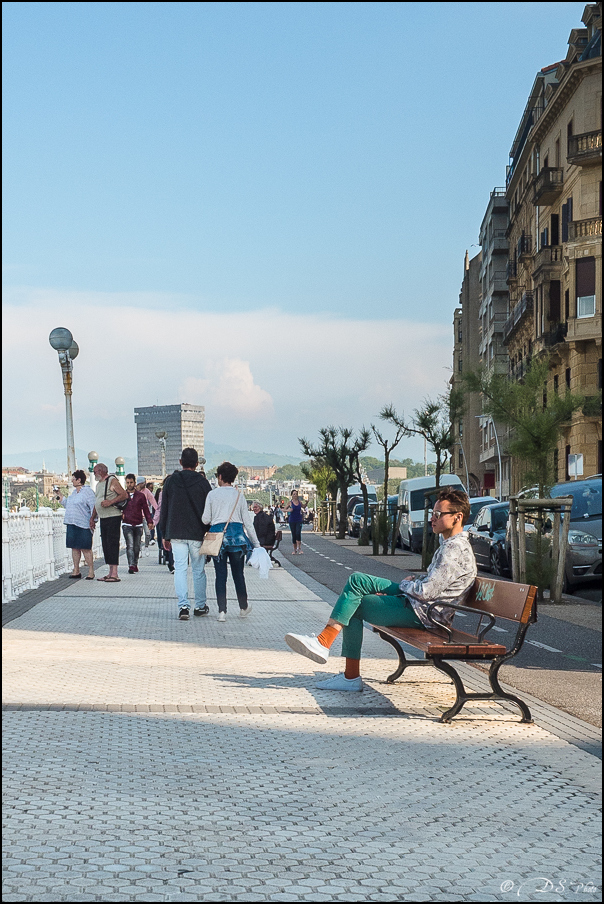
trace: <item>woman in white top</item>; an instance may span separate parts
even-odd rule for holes
[[[92,544],[92,537],[93,533],[90,527],[90,520],[95,507],[95,495],[90,487],[85,486],[87,476],[85,471],[76,469],[73,473],[71,480],[74,490],[69,497],[57,495],[57,499],[65,508],[64,522],[67,528],[66,535],[66,546],[71,549],[73,562],[73,571],[69,578],[74,579],[81,579],[80,565],[82,553],[88,569],[87,580],[94,580]]]
[[[252,607],[248,604],[247,591],[244,574],[247,548],[246,534],[254,547],[260,546],[253,524],[253,520],[245,499],[242,493],[232,485],[238,473],[238,468],[229,462],[223,462],[216,470],[219,487],[211,491],[207,496],[202,519],[204,523],[210,525],[209,531],[213,533],[226,530],[219,556],[214,558],[216,592],[219,612],[217,621],[226,622],[227,602],[226,584],[227,580],[227,562],[229,562],[239,605],[239,615],[245,617],[250,614]]]

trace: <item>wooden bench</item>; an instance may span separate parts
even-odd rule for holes
[[[281,567],[281,562],[273,557],[273,552],[277,550],[279,546],[282,539],[283,534],[281,530],[278,530],[275,535],[275,541],[273,547],[264,547],[269,554],[270,558],[274,565]]]
[[[441,716],[440,721],[446,723],[459,713],[466,702],[477,700],[506,700],[515,703],[520,709],[523,723],[532,723],[530,711],[525,702],[502,689],[498,680],[498,673],[501,666],[513,658],[522,648],[528,627],[537,621],[536,587],[532,586],[477,577],[463,605],[450,606],[456,612],[449,627],[439,624],[432,610],[437,604],[432,604],[428,610],[428,617],[434,625],[434,629],[388,627],[370,625],[376,633],[395,648],[399,657],[399,664],[395,672],[387,678],[387,683],[394,683],[408,667],[431,665],[448,675],[454,683],[457,695],[454,705]],[[468,693],[458,673],[450,663],[452,661],[491,661],[488,675],[492,693]],[[516,631],[511,643],[498,642],[486,636],[499,619],[516,624]],[[425,658],[418,660],[408,660],[401,646],[402,642],[423,652]],[[465,624],[457,626],[462,619]]]

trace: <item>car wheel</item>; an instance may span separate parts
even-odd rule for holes
[[[503,569],[500,555],[499,551],[495,548],[493,548],[490,553],[490,570],[493,575],[498,576],[503,576]]]

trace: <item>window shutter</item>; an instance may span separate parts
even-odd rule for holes
[[[560,281],[550,281],[550,288],[549,292],[550,300],[550,304],[549,317],[550,321],[558,323],[560,319],[561,310],[560,309],[561,294]]]

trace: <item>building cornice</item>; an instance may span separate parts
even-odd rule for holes
[[[602,56],[572,64],[568,71],[568,76],[559,85],[550,102],[537,122],[533,127],[527,139],[527,144],[531,141],[538,143],[552,126],[553,122],[560,114],[570,98],[586,76],[602,68]]]

